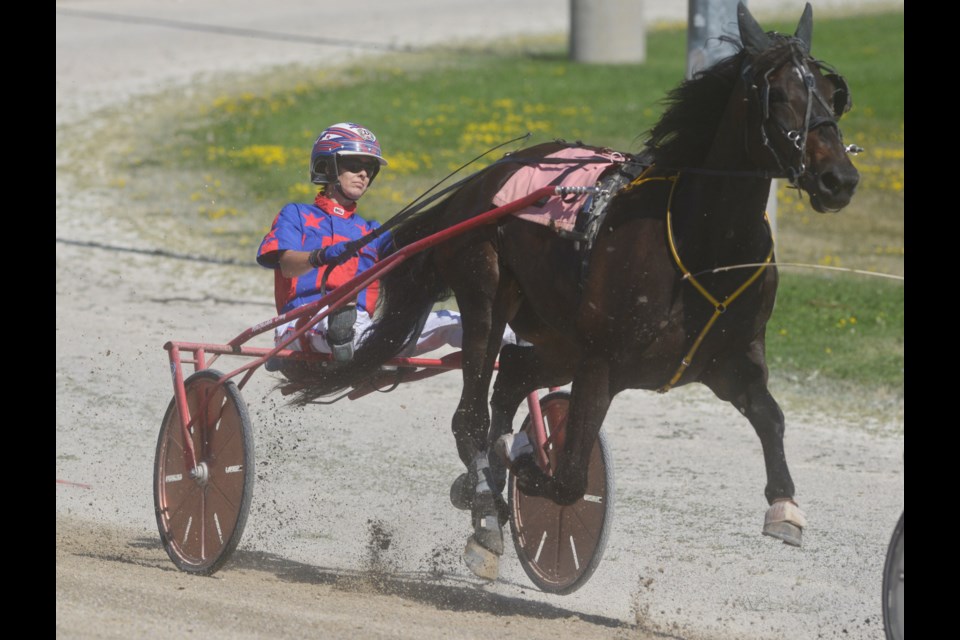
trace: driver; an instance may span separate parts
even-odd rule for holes
[[[321,282],[326,265],[346,251],[346,244],[376,230],[380,223],[366,220],[357,213],[357,204],[387,161],[382,155],[379,142],[370,130],[350,121],[331,125],[319,135],[313,146],[310,164],[311,181],[321,187],[312,203],[288,203],[281,209],[259,247],[257,258],[258,264],[275,270],[275,300],[278,313],[282,314],[321,298]],[[312,327],[301,339],[290,344],[289,349],[333,354],[336,361],[350,361],[357,342],[371,322],[378,296],[378,282],[373,282],[358,294],[356,301],[332,313]],[[460,349],[462,335],[459,313],[442,310],[431,312],[413,350],[416,355],[448,345]],[[358,254],[332,270],[326,284],[329,292],[375,264],[383,255],[390,243],[390,234],[386,233],[364,246]],[[295,320],[276,328],[275,339],[278,344],[297,328]]]

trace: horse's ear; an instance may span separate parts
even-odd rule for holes
[[[812,33],[813,24],[812,23],[812,5],[808,2],[800,19],[794,36],[804,43],[809,54],[811,49]]]
[[[756,55],[768,48],[771,44],[771,40],[753,17],[743,2],[739,2],[737,9],[738,23],[742,45],[746,51],[752,55]]]

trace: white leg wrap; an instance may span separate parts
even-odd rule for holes
[[[476,455],[472,462],[472,465],[476,473],[477,481],[476,490],[476,494],[492,492],[487,481],[487,474],[484,472],[490,467],[486,453],[481,453]]]
[[[524,455],[531,455],[535,452],[533,446],[525,432],[520,432],[516,434],[511,433],[501,436],[497,441],[495,445],[495,450],[500,457],[508,467],[512,467],[512,463],[520,457]]]

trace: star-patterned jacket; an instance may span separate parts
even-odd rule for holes
[[[289,203],[282,208],[276,217],[271,228],[262,241],[257,254],[257,261],[261,266],[275,269],[275,298],[277,311],[281,314],[319,299],[321,280],[326,266],[311,270],[297,277],[287,278],[283,276],[279,267],[280,252],[284,250],[308,251],[358,239],[378,228],[380,223],[365,220],[356,213],[356,205],[346,208],[318,193],[313,205],[302,203]],[[390,234],[386,233],[363,247],[359,254],[333,270],[327,281],[328,292],[369,268],[379,260],[390,242]],[[359,293],[357,300],[358,306],[372,316],[375,308],[378,292],[378,282],[374,282]]]

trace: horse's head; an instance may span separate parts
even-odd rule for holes
[[[844,146],[838,120],[852,105],[847,83],[832,68],[814,59],[809,53],[812,33],[812,7],[807,4],[793,37],[763,31],[741,2],[738,7],[738,20],[741,39],[745,54],[741,74],[748,103],[748,152],[760,166],[767,167],[789,179],[791,183],[807,192],[814,209],[820,212],[837,211],[849,203],[859,181],[859,174],[847,155],[857,148]]]

